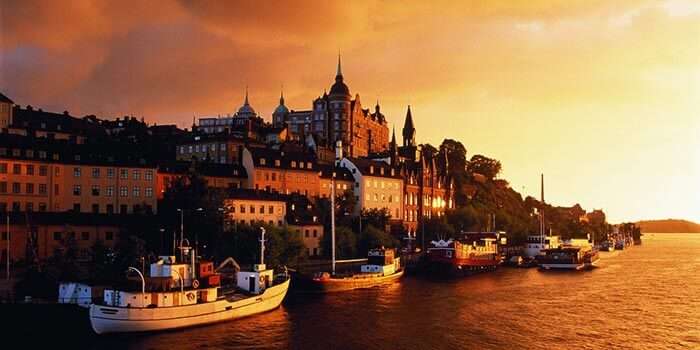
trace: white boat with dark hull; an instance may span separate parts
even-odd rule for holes
[[[264,228],[261,243],[261,263],[254,265],[252,271],[241,271],[233,259],[228,259],[236,268],[235,283],[225,286],[221,286],[221,275],[215,272],[211,262],[201,261],[197,262],[194,250],[187,247],[180,246],[183,258],[189,255],[191,264],[175,263],[175,256],[162,256],[157,263],[150,264],[150,275],[147,279],[140,271],[134,268],[129,269],[138,273],[141,280],[141,291],[110,289],[104,289],[103,298],[89,305],[89,317],[92,328],[97,334],[160,331],[201,325],[236,319],[272,310],[279,307],[287,293],[290,283],[290,279],[287,273],[275,275],[273,269],[268,269],[264,263]]]

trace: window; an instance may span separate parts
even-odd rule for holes
[[[92,171],[92,177],[95,178],[99,178],[100,176],[100,169],[98,168],[93,168]]]
[[[255,207],[252,205],[250,205],[250,213],[253,214],[255,213]]]
[[[140,178],[140,170],[136,169],[135,168],[132,172],[133,181],[134,180],[139,180]]]
[[[120,169],[120,179],[128,179],[128,169]]]
[[[34,165],[26,165],[26,175],[34,175]]]
[[[26,205],[26,211],[28,212],[32,212],[33,210],[33,203],[31,202],[27,202]]]
[[[120,214],[127,214],[128,209],[127,205],[122,204],[121,206],[120,204]]]
[[[278,159],[276,159],[274,163],[275,167],[279,167],[280,165],[280,160]]]
[[[152,181],[153,179],[153,170],[148,170],[146,171],[145,172],[144,179],[148,181]]]
[[[53,235],[53,239],[57,241],[60,240],[61,240],[61,232],[54,232]]]
[[[93,185],[92,188],[92,196],[99,196],[100,194],[100,189],[98,185]]]
[[[14,212],[20,211],[20,203],[18,202],[13,202],[12,205],[12,211],[16,211]]]
[[[151,187],[145,187],[144,193],[145,191],[145,197],[151,198],[153,195],[153,188]]]
[[[95,214],[99,213],[99,204],[92,204],[92,213],[96,213]]]
[[[7,163],[0,163],[0,174],[6,174],[7,172]]]
[[[276,173],[273,172],[271,175],[272,181],[276,181]]]
[[[74,203],[73,207],[73,211],[76,212],[80,212],[81,208],[80,209],[80,204],[78,203]]]
[[[316,229],[313,229],[313,237],[316,238],[317,238],[318,233]]]
[[[269,214],[273,214],[274,212],[274,208],[273,206],[269,206],[268,208],[268,212]]]
[[[39,175],[42,176],[47,176],[48,171],[48,167],[44,165],[40,165],[42,166],[39,166]]]
[[[240,205],[240,213],[245,213],[246,211],[245,212],[245,207],[244,205]]]
[[[109,241],[113,240],[114,237],[113,232],[107,231],[109,232],[105,232],[105,240]]]
[[[39,203],[39,211],[42,212],[46,212],[47,208],[47,204],[42,202],[43,203]]]
[[[81,235],[81,240],[89,240],[89,232],[82,232]]]
[[[128,188],[125,186],[121,186],[119,192],[120,193],[120,197],[127,197],[128,195]]]
[[[136,197],[140,197],[140,187],[136,186],[134,187],[133,188],[133,196]]]
[[[19,164],[14,164],[13,167],[13,174],[17,174],[17,175],[21,174],[21,165]]]
[[[114,178],[114,168],[108,168],[107,171],[107,178]]]
[[[81,169],[80,167],[76,167],[73,169],[74,173],[74,177],[80,177],[81,175]]]
[[[307,228],[305,231],[305,238],[308,238],[309,236],[309,231]]]
[[[5,181],[1,182],[0,183],[0,193],[7,193],[7,182],[3,182]]]
[[[296,161],[291,161],[291,168],[296,168]]]
[[[59,186],[58,184],[54,184],[54,195],[59,195]]]
[[[106,196],[108,197],[112,197],[114,193],[114,187],[112,186],[108,186],[106,189]]]
[[[265,213],[265,209],[264,205],[261,205],[260,208],[260,213],[263,214]]]
[[[312,163],[311,162],[307,162],[307,169],[312,169]]]
[[[263,165],[262,166],[266,165],[266,159],[264,158],[260,158],[259,161],[259,165]]]
[[[73,195],[79,196],[80,194],[81,196],[81,185],[74,185],[73,190]]]
[[[12,184],[12,192],[16,194],[19,194],[21,191],[21,184],[16,182]]]
[[[34,192],[34,184],[32,183],[26,183],[25,187],[26,189],[26,193],[29,194],[33,194]]]
[[[108,214],[113,214],[114,212],[114,206],[112,204],[108,204],[106,208],[107,215]]]

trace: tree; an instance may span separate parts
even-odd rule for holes
[[[468,196],[467,195],[465,185],[468,179],[466,170],[467,162],[466,157],[467,151],[463,144],[457,141],[450,139],[445,139],[440,146],[440,153],[444,154],[444,158],[447,162],[446,166],[448,174],[454,182],[455,190],[455,201],[458,206],[462,206],[466,204]],[[442,155],[439,159],[443,159]]]
[[[400,246],[400,242],[393,236],[383,230],[371,225],[367,225],[361,235],[358,246],[358,252],[360,256],[366,256],[368,251],[368,250],[381,247],[390,248],[395,248]]]
[[[501,165],[500,161],[481,155],[477,154],[472,157],[469,162],[467,166],[467,171],[471,174],[481,174],[489,180],[493,180],[501,171]]]
[[[384,231],[390,220],[391,219],[391,215],[388,208],[383,208],[379,209],[375,208],[369,209],[362,209],[362,224],[363,228],[369,226],[373,226]]]
[[[342,259],[353,258],[357,257],[357,236],[350,228],[343,226],[336,226],[336,258]],[[326,230],[321,240],[321,244],[324,256],[331,258],[331,234],[330,230]]]

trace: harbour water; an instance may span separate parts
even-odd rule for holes
[[[572,272],[544,272],[533,269],[502,268],[497,271],[449,281],[410,276],[391,286],[332,295],[290,295],[281,308],[272,312],[238,321],[184,330],[154,334],[98,337],[85,332],[79,337],[68,335],[55,341],[63,345],[78,344],[80,348],[188,349],[192,348],[227,349],[458,349],[700,349],[700,235],[680,234],[646,234],[643,245],[609,253],[602,253],[598,268],[592,271]]]

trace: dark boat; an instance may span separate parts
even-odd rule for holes
[[[599,255],[597,250],[588,247],[572,246],[561,246],[561,247],[544,250],[544,255],[538,256],[538,262],[541,269],[544,270],[560,269],[567,270],[580,270],[586,268],[593,268],[599,259]]]

